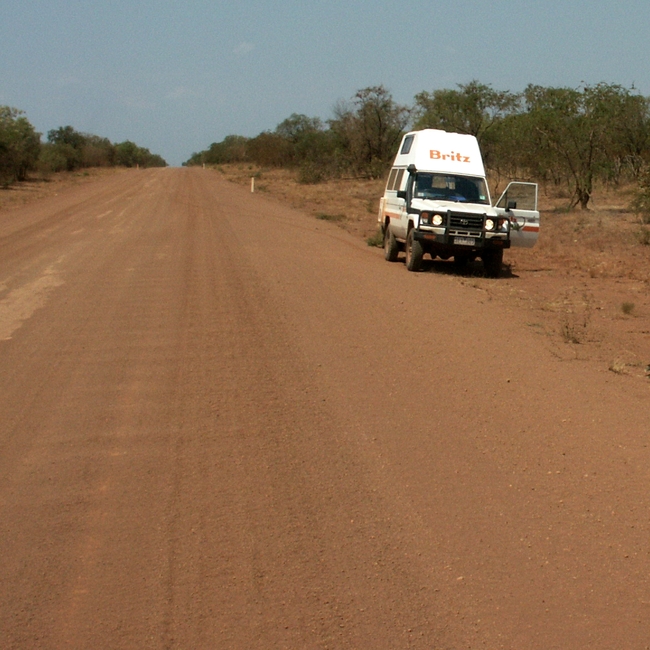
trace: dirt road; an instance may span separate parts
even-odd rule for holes
[[[117,174],[0,215],[0,641],[2,648],[373,648],[642,649],[650,646],[650,415],[648,385],[589,362],[566,364],[551,352],[521,312],[485,298],[450,274],[410,274],[349,234],[197,169],[164,169]]]

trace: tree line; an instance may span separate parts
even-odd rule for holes
[[[250,162],[258,165],[297,168],[299,181],[313,183],[332,177],[349,176],[379,178],[386,174],[403,134],[410,129],[435,128],[477,136],[488,171],[497,182],[503,177],[526,179],[568,187],[572,197],[571,205],[588,206],[596,182],[616,184],[647,178],[650,164],[650,99],[620,85],[603,83],[576,88],[546,87],[531,84],[522,92],[499,91],[476,80],[453,88],[417,93],[412,106],[399,105],[383,85],[361,89],[349,100],[335,104],[332,118],[327,121],[294,113],[271,131],[265,131],[252,138],[232,135],[191,156],[186,165]]]
[[[128,140],[120,143],[112,143],[106,138],[77,131],[71,126],[64,126],[48,131],[46,143],[41,141],[41,134],[37,132],[22,111],[6,106],[0,106],[0,183],[6,185],[12,182],[26,180],[29,172],[36,170],[43,173],[78,170],[83,168],[116,166],[135,167],[160,167],[168,165],[163,158]]]

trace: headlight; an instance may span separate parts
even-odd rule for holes
[[[488,231],[493,231],[495,228],[495,220],[489,218],[485,220],[485,229]]]
[[[432,224],[435,226],[441,226],[443,222],[443,218],[441,215],[435,214],[432,219]]]

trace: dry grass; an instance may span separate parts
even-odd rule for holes
[[[646,245],[646,239],[650,240],[650,229],[645,233],[637,215],[629,210],[634,187],[628,186],[615,188],[603,187],[595,190],[590,210],[568,210],[571,195],[563,187],[540,187],[539,203],[542,216],[542,226],[538,245],[533,249],[514,249],[508,252],[509,262],[519,271],[549,267],[591,278],[624,278],[650,282],[650,246]],[[312,185],[298,183],[298,170],[260,169],[255,165],[222,165],[217,169],[229,179],[247,186],[254,175],[256,191],[266,192],[294,207],[303,210],[317,218],[326,218],[318,215],[331,215],[340,227],[361,237],[376,245],[377,219],[379,200],[383,192],[385,180],[339,179]],[[492,193],[497,197],[498,189]]]
[[[488,299],[496,299],[528,311],[525,321],[539,324],[539,332],[549,337],[559,358],[598,358],[613,372],[646,377],[642,370],[650,361],[647,342],[650,324],[650,230],[629,208],[634,188],[597,188],[590,211],[567,210],[570,194],[561,188],[542,188],[540,192],[541,230],[538,244],[532,249],[510,249],[506,254],[507,275],[498,282],[487,282],[477,277],[470,283],[461,275],[459,281],[484,292]],[[217,168],[227,179],[249,187],[253,176],[256,190],[303,211],[312,218],[326,220],[373,245],[382,245],[377,230],[378,204],[385,184],[384,180],[346,179],[332,180],[317,184],[298,183],[298,171],[263,169],[250,165],[233,165]],[[88,182],[100,175],[129,172],[124,170],[99,169],[70,174],[59,174],[0,190],[0,212],[60,191],[68,186]]]
[[[384,180],[351,179],[347,180],[335,179],[316,184],[299,183],[297,170],[273,169],[261,169],[255,165],[220,165],[217,170],[224,174],[228,179],[239,184],[250,186],[250,178],[255,175],[255,190],[268,193],[278,199],[317,218],[336,221],[340,227],[364,238],[372,237],[376,230],[376,222],[380,198],[385,184]]]
[[[619,359],[614,359],[609,365],[609,370],[617,374],[625,374],[627,364],[623,361]]]
[[[6,188],[0,189],[0,211],[20,206],[41,198],[55,194],[64,188],[93,180],[99,177],[126,171],[121,168],[94,168],[77,172],[63,172],[31,177],[28,181],[12,184]]]
[[[632,315],[634,311],[635,305],[635,303],[627,301],[624,301],[621,306],[621,308],[622,312],[626,315]]]
[[[647,338],[650,327],[650,244],[650,228],[642,224],[638,215],[629,209],[634,187],[596,188],[590,210],[568,210],[571,194],[562,188],[540,187],[539,203],[542,221],[539,243],[532,249],[510,249],[506,254],[506,264],[510,271],[501,281],[486,283],[480,277],[471,282],[462,277],[460,282],[485,292],[489,299],[497,299],[528,311],[527,320],[538,324],[538,331],[549,338],[554,352],[562,359],[599,359],[606,368],[619,375],[646,377],[641,370],[649,363]],[[382,245],[377,233],[378,204],[385,185],[385,180],[334,180],[312,185],[298,183],[298,171],[260,169],[253,166],[222,166],[219,171],[234,182],[249,185],[251,176],[256,175],[256,188],[316,218],[328,218],[342,228],[366,240],[369,245]]]
[[[629,209],[632,193],[632,187],[615,188],[601,188],[596,191],[590,209],[585,211],[579,209],[567,210],[567,199],[549,191],[540,191],[540,209],[542,216],[542,224],[538,246],[529,251],[510,251],[522,268],[543,264],[563,269],[568,273],[593,278],[623,278],[650,282],[650,252],[644,244],[644,237],[639,235],[641,228],[638,216]]]

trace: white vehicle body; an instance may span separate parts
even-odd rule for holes
[[[403,138],[390,173],[384,195],[381,200],[378,218],[384,235],[386,259],[395,260],[400,249],[405,249],[408,270],[418,270],[424,253],[447,259],[453,256],[459,264],[480,256],[483,260],[489,275],[499,275],[504,249],[514,246],[534,246],[539,232],[539,213],[537,209],[537,184],[512,182],[496,204],[492,205],[479,146],[474,136],[430,129],[407,133]]]

